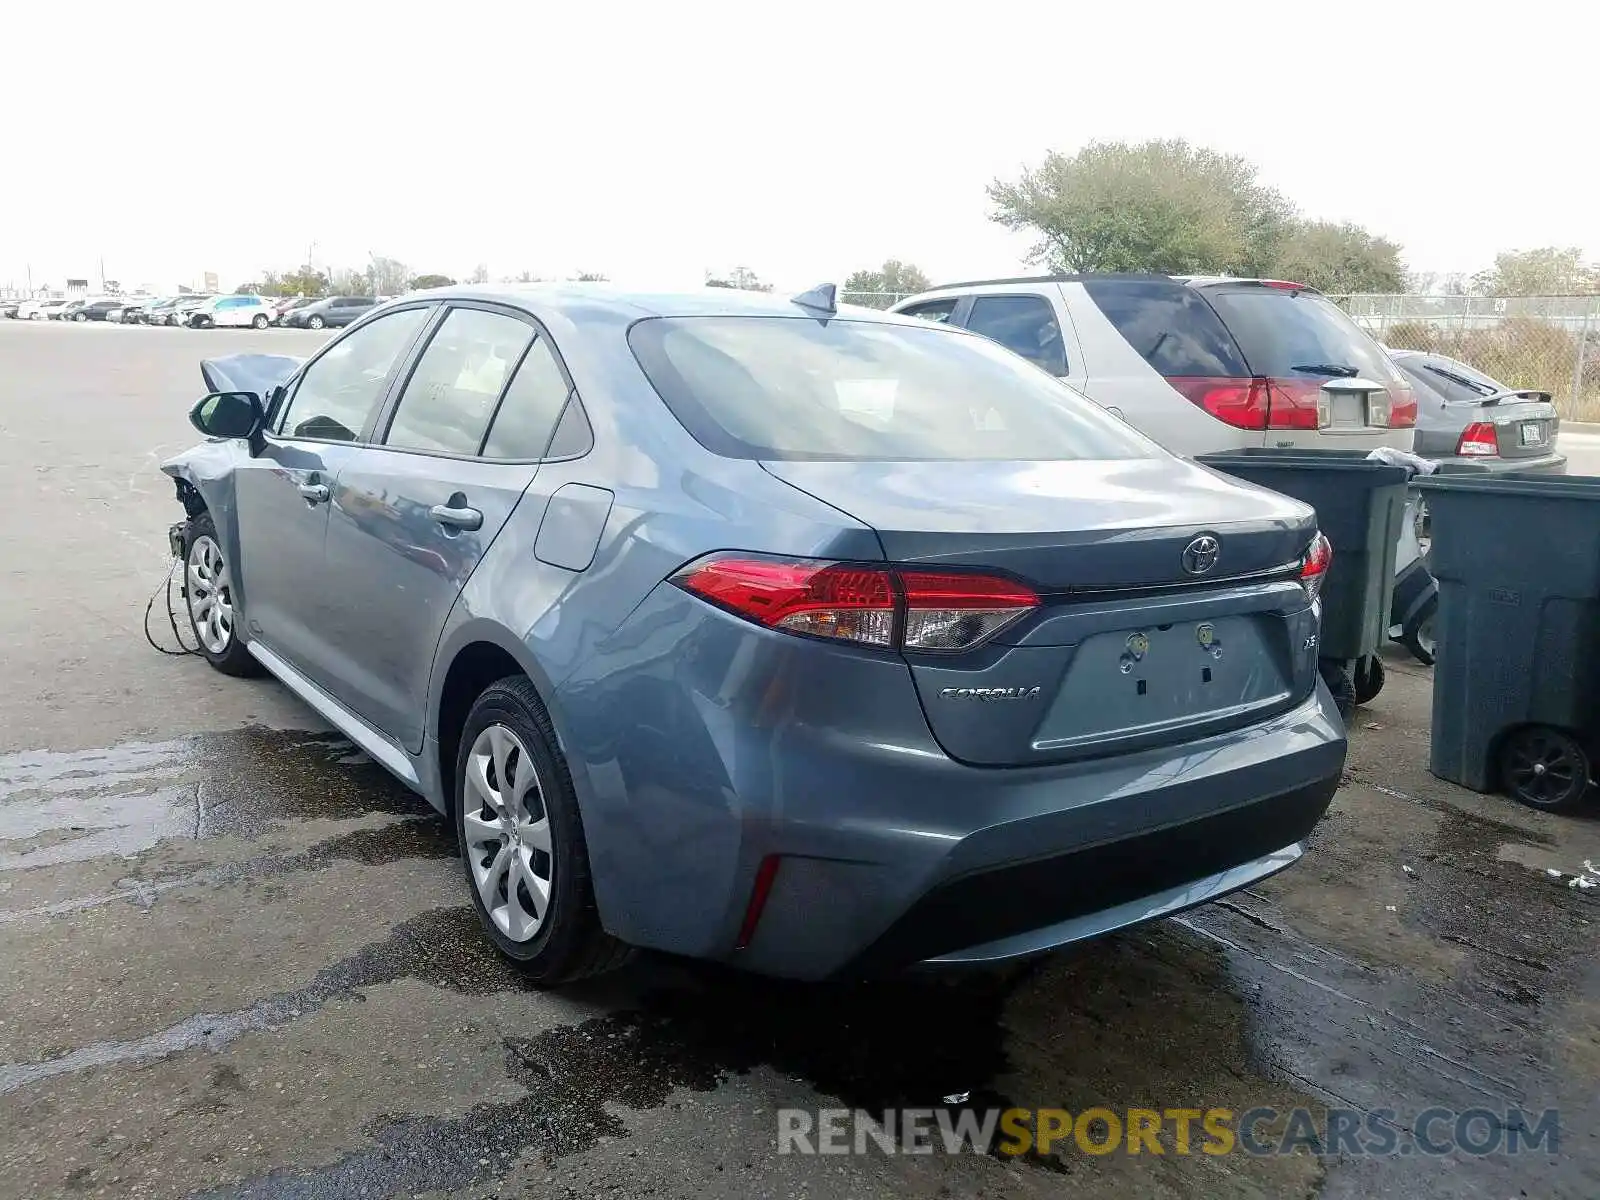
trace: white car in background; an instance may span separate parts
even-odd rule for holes
[[[275,304],[262,297],[251,295],[224,295],[214,297],[195,309],[188,315],[187,324],[196,328],[223,327],[250,327],[265,329],[276,314]]]
[[[1082,274],[969,282],[940,287],[897,303],[890,311],[963,327],[998,341],[1075,388],[1179,455],[1190,455],[1252,447],[1369,450],[1382,445],[1408,451],[1413,447],[1418,404],[1411,384],[1374,340],[1320,292],[1299,283],[1275,280],[1149,275]]]
[[[47,319],[45,310],[47,306],[58,303],[57,301],[36,299],[21,302],[18,306],[14,319],[42,321]]]
[[[42,302],[39,309],[40,317],[35,319],[58,319],[65,308],[69,305],[84,299],[84,297],[72,296]]]

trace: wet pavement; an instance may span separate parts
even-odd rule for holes
[[[1440,783],[1425,772],[1430,673],[1394,656],[1387,689],[1355,720],[1347,778],[1302,863],[1219,904],[1007,972],[820,986],[782,984],[655,956],[557,994],[532,991],[487,948],[468,907],[461,865],[445,823],[270,682],[243,683],[127,643],[162,568],[157,545],[170,503],[130,492],[92,523],[72,515],[136,473],[148,445],[184,439],[180,420],[136,388],[122,402],[148,405],[135,451],[124,414],[107,413],[70,484],[22,496],[23,521],[0,535],[29,550],[63,539],[77,550],[50,579],[11,574],[0,618],[0,942],[0,1197],[680,1196],[1591,1197],[1600,1194],[1596,1082],[1600,1077],[1599,893],[1568,885],[1600,856],[1600,820],[1550,817]],[[1513,1155],[1087,1155],[1070,1143],[1050,1156],[915,1155],[779,1156],[778,1109],[995,1107],[1390,1110],[1402,1130],[1426,1108],[1560,1110],[1560,1148]],[[180,378],[195,351],[157,331],[88,332],[95,346],[136,345],[143,379]],[[22,618],[52,611],[49,587],[96,572],[103,586],[74,596],[77,637]],[[0,479],[18,465],[15,418],[0,442]],[[74,339],[74,328],[25,333]]]

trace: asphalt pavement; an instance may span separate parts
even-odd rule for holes
[[[195,440],[184,413],[200,392],[199,358],[251,349],[309,353],[326,334],[0,325],[0,873],[0,1197],[760,1196],[1591,1197],[1600,1193],[1594,1081],[1600,1077],[1600,894],[1572,883],[1600,858],[1600,820],[1551,817],[1441,783],[1426,772],[1431,674],[1395,653],[1384,692],[1354,720],[1347,778],[1301,864],[1229,900],[1004,974],[800,987],[648,956],[614,976],[553,994],[527,989],[478,936],[449,829],[274,682],[225,679],[196,658],[160,656],[145,643],[144,608],[168,569],[164,530],[180,514],[158,461]],[[1520,1154],[1194,1153],[1089,1154],[1070,1139],[1045,1154],[779,1154],[779,1110],[938,1108],[1277,1110],[1278,1114],[1385,1111],[1408,1133],[1427,1109],[1559,1111],[1559,1139]],[[1600,433],[1579,431],[1564,443],[1576,466],[1600,473]],[[159,600],[157,637],[172,642]]]

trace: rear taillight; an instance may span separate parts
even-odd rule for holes
[[[1456,452],[1458,456],[1473,457],[1494,457],[1499,455],[1500,451],[1496,429],[1492,422],[1472,422],[1464,429],[1458,441]]]
[[[1418,404],[1414,390],[1408,386],[1390,385],[1388,390],[1389,404],[1387,425],[1392,428],[1410,428],[1415,426],[1418,413]]]
[[[688,565],[672,578],[673,583],[741,617],[773,629],[823,639],[926,652],[968,650],[987,640],[1040,604],[1036,591],[1005,577],[963,572],[929,572],[904,568],[731,554],[715,555]]]
[[[1330,424],[1329,400],[1319,381],[1295,378],[1167,377],[1167,382],[1190,401],[1223,422],[1235,428],[1254,430],[1279,429],[1317,430]]]
[[[1268,397],[1266,380],[1258,378],[1203,377],[1169,377],[1166,381],[1187,399],[1214,417],[1235,428],[1261,430],[1268,428]]]
[[[1333,551],[1330,540],[1319,531],[1309,545],[1302,558],[1301,575],[1301,582],[1311,601],[1315,602],[1319,600],[1321,587],[1331,564]]]

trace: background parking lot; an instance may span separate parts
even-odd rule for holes
[[[474,925],[449,829],[272,680],[225,681],[198,659],[157,656],[142,635],[144,606],[168,569],[165,529],[180,514],[158,462],[197,439],[184,414],[201,390],[199,358],[246,351],[310,354],[328,334],[280,330],[201,331],[0,322],[0,571],[0,1198],[66,1194],[305,1196],[390,1195],[879,1196],[1116,1194],[1122,1196],[1592,1196],[1600,1193],[1594,1080],[1600,1076],[1599,894],[1568,885],[1600,852],[1600,821],[1552,817],[1445,785],[1426,774],[1430,672],[1391,656],[1389,686],[1354,722],[1347,778],[1306,859],[1291,871],[1227,901],[1002,975],[801,988],[648,957],[617,976],[551,995],[528,990],[494,958]],[[1561,1151],[1506,1159],[1090,1158],[1070,1149],[1054,1162],[935,1157],[778,1158],[778,1108],[933,1106],[962,1093],[976,1106],[1254,1108],[1560,1108]],[[1600,472],[1600,433],[1570,429],[1563,444],[1575,470]]]

